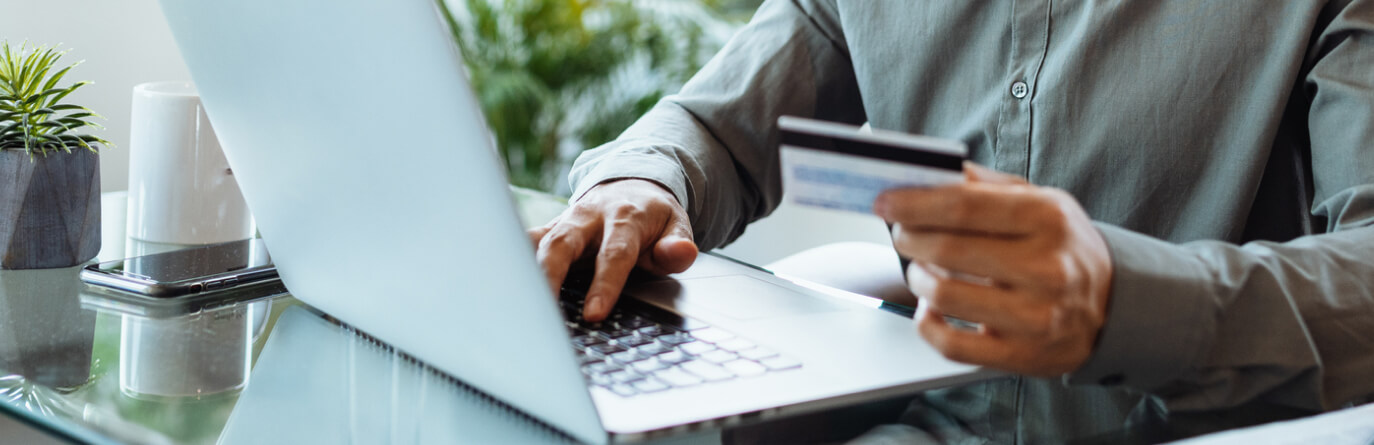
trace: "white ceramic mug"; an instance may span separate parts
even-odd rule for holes
[[[206,244],[246,239],[254,235],[251,216],[194,86],[191,82],[154,82],[137,85],[133,91],[130,143],[130,164],[127,231],[129,237],[144,241],[179,244]]]

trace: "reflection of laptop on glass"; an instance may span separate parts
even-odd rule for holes
[[[637,284],[626,293],[674,311],[666,325],[623,315],[620,325],[594,332],[564,323],[520,226],[500,164],[463,73],[462,59],[432,0],[350,1],[300,0],[162,0],[163,9],[267,244],[271,246],[284,282],[298,298],[583,441],[635,440],[702,427],[709,428],[966,382],[990,375],[943,359],[918,337],[909,319],[824,297],[764,273],[705,254],[685,275]],[[712,328],[687,333],[703,321]]]

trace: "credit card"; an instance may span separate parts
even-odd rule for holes
[[[967,146],[959,141],[880,130],[864,131],[858,126],[787,116],[782,116],[778,121],[781,132],[780,148],[784,191],[791,201],[800,205],[871,214],[873,202],[880,193],[888,189],[914,187],[926,187],[963,182],[962,164],[967,156]]]

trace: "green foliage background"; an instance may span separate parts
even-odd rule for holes
[[[463,51],[470,79],[505,161],[511,182],[518,186],[566,193],[563,175],[576,153],[612,140],[665,95],[674,92],[718,50],[738,26],[748,19],[761,0],[440,0],[447,9],[456,42]]]

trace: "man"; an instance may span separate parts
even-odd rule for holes
[[[894,247],[911,261],[907,282],[930,310],[916,322],[918,331],[946,356],[1027,376],[925,394],[912,404],[901,426],[874,432],[948,440],[1039,443],[1084,440],[1166,439],[1302,415],[1369,401],[1374,393],[1374,183],[1374,1],[1262,1],[1184,0],[1149,2],[1049,1],[772,0],[679,94],[665,99],[616,141],[582,155],[573,171],[575,205],[547,226],[531,231],[550,282],[557,287],[572,263],[585,256],[597,269],[584,314],[591,320],[606,316],[633,265],[659,274],[684,270],[700,250],[721,246],[776,206],[781,196],[776,119],[787,114],[963,140],[971,149],[965,185],[888,191],[875,202],[875,213],[893,225]],[[947,325],[944,314],[983,324],[977,333]]]

